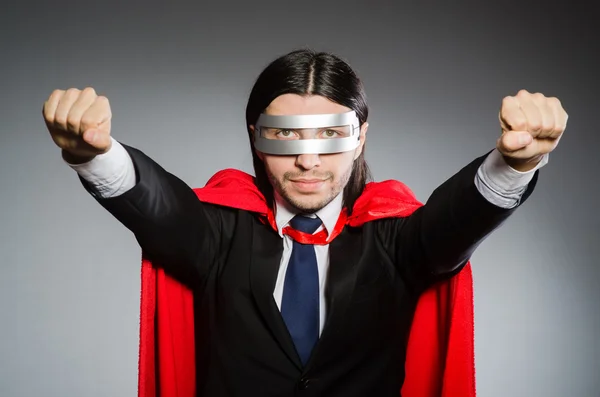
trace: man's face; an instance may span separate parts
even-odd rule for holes
[[[360,132],[360,145],[354,150],[342,153],[330,154],[273,155],[260,152],[256,152],[264,163],[267,174],[276,192],[294,207],[303,212],[314,212],[324,207],[336,197],[344,188],[352,172],[354,160],[359,157],[365,141],[368,124],[364,122]],[[302,96],[294,94],[284,94],[274,99],[265,111],[268,115],[298,115],[344,113],[352,110],[320,96]]]

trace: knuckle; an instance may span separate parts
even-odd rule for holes
[[[65,90],[57,89],[56,89],[51,93],[50,98],[54,98],[58,96],[62,96],[65,92]]]
[[[527,90],[523,89],[522,89],[518,91],[517,96],[520,97],[525,97],[530,95],[530,94]]]
[[[87,87],[82,90],[81,95],[82,96],[86,98],[93,98],[97,97],[97,95],[95,89],[91,87]]]
[[[556,129],[554,123],[547,121],[549,122],[544,122],[542,125],[542,129],[545,131],[552,131]]]
[[[529,125],[529,130],[534,131],[540,131],[542,128],[542,123],[538,122],[530,122]]]
[[[562,106],[561,101],[556,97],[550,97],[546,100],[548,100],[549,104],[556,108],[561,108]]]
[[[521,119],[517,120],[516,120],[511,123],[511,126],[513,130],[517,130],[521,131],[526,130],[527,126],[527,124],[525,120]]]
[[[105,96],[98,96],[97,100],[102,107],[105,112],[110,116],[111,114],[110,103],[109,99]]]
[[[66,96],[70,98],[75,97],[77,97],[80,93],[81,92],[79,89],[75,88],[70,88],[66,90],[65,95]]]

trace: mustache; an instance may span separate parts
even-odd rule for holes
[[[307,179],[320,179],[322,180],[333,179],[334,175],[332,172],[318,173],[302,173],[290,172],[286,172],[283,176],[284,180]]]

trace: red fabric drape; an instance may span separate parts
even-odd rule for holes
[[[419,299],[409,335],[405,368],[406,376],[401,392],[403,397],[475,397],[473,283],[470,262],[457,275],[428,289]],[[149,259],[142,255],[138,397],[195,397],[194,315],[191,291],[154,266]],[[407,216],[422,205],[403,183],[391,181],[369,183],[355,205],[350,217],[343,211],[331,236],[324,233],[311,237],[287,228],[286,233],[297,239],[309,239],[314,243],[330,242],[346,225],[357,226],[374,219]],[[252,176],[238,170],[228,169],[216,173],[204,187],[194,190],[201,201],[251,211],[275,228],[274,216],[255,184]],[[160,390],[156,388],[157,378]]]

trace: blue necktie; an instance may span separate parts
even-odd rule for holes
[[[319,325],[320,321],[319,306],[319,282],[317,262],[314,246],[303,244],[293,241],[293,247],[285,278],[281,313],[291,335],[303,365],[307,362],[314,346],[319,338]],[[310,218],[298,215],[291,220],[290,225],[295,229],[310,234],[314,233],[323,222],[318,218]]]

